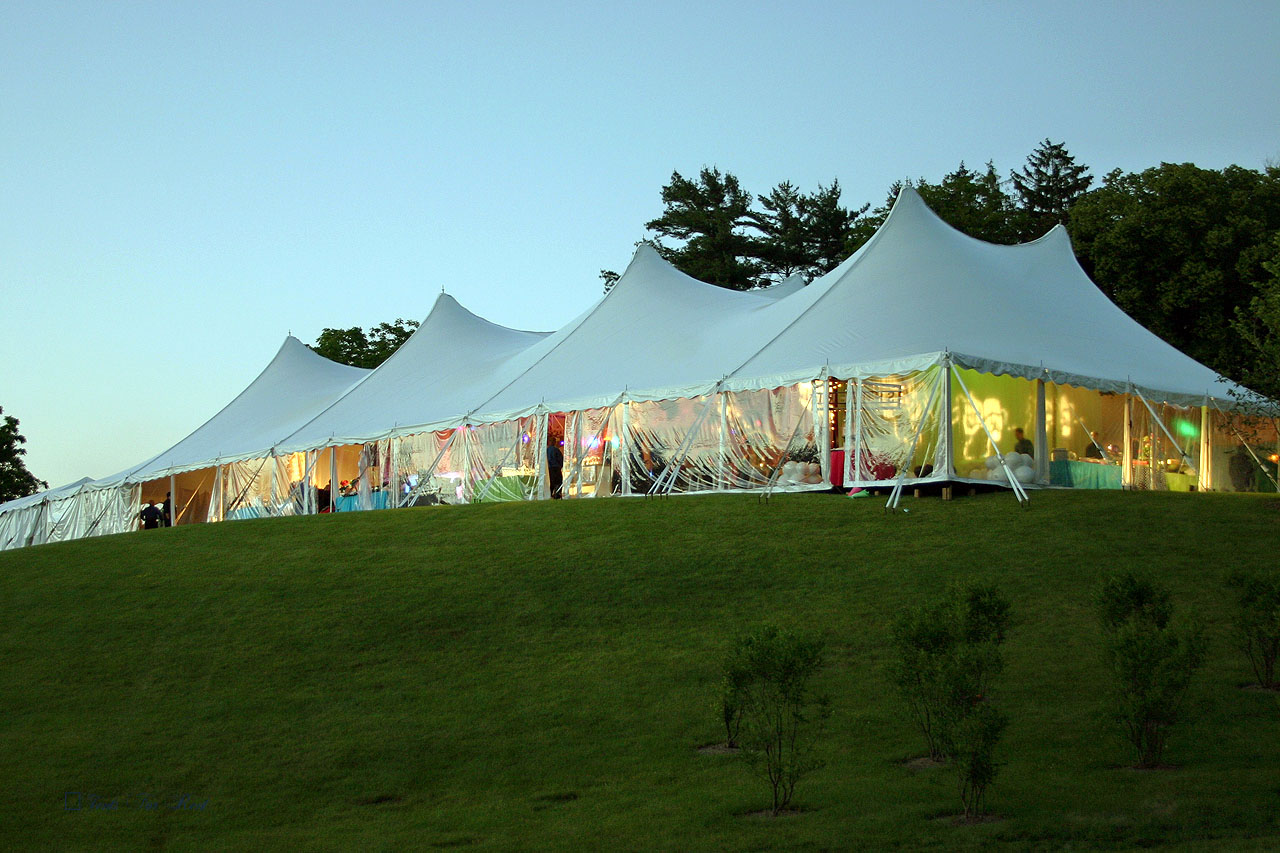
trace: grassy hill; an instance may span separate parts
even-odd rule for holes
[[[903,501],[909,512],[886,517],[880,501],[825,496],[713,497],[448,507],[189,527],[0,553],[0,847],[16,849],[678,849],[682,850],[1014,847],[1122,848],[1163,844],[1210,849],[1268,849],[1280,844],[1280,719],[1275,696],[1240,688],[1253,678],[1227,633],[1233,603],[1221,579],[1230,568],[1269,570],[1280,561],[1280,507],[1274,499],[1219,494],[1036,493],[1026,513],[1007,495]],[[914,773],[903,764],[922,750],[885,678],[888,624],[901,609],[966,577],[996,580],[1014,604],[1014,621],[996,699],[1011,719],[989,805],[1003,820],[966,827],[939,818],[959,810],[954,774],[946,767]],[[834,699],[825,765],[796,790],[804,814],[772,820],[746,816],[768,804],[768,790],[734,756],[700,755],[696,747],[722,739],[713,700],[720,659],[732,639],[767,620],[823,634],[829,647],[821,685]],[[1206,625],[1213,646],[1188,700],[1195,721],[1176,730],[1166,758],[1176,769],[1148,772],[1125,769],[1126,746],[1110,726],[1099,629],[1088,598],[1100,575],[1126,567],[1147,571],[1172,588],[1180,617],[1195,613]]]

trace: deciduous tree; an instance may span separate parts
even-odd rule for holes
[[[1072,208],[1069,227],[1080,263],[1104,292],[1134,319],[1185,353],[1236,380],[1252,373],[1260,353],[1240,345],[1239,310],[1249,311],[1255,297],[1264,297],[1258,308],[1267,313],[1265,262],[1275,256],[1274,238],[1280,227],[1280,171],[1273,167],[1260,172],[1233,165],[1216,171],[1187,164],[1165,164],[1137,173],[1110,172],[1101,186],[1079,199]]]
[[[18,419],[10,415],[4,415],[0,407],[0,458],[0,503],[33,494],[48,487],[48,483],[38,479],[27,470],[24,460],[26,438],[18,431],[19,423]]]
[[[359,327],[344,329],[325,328],[310,348],[319,354],[334,361],[362,368],[374,368],[386,360],[409,338],[419,325],[418,321],[397,318],[392,324],[384,322],[365,330]]]

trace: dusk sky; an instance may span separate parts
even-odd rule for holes
[[[259,374],[288,334],[312,343],[321,329],[424,317],[442,287],[469,309],[498,323],[524,329],[554,330],[600,297],[600,269],[624,269],[674,169],[690,177],[706,164],[731,172],[756,194],[788,179],[807,192],[838,178],[848,206],[883,202],[891,182],[906,177],[940,178],[962,162],[977,168],[989,160],[1006,176],[1045,138],[1062,142],[1099,179],[1111,169],[1140,170],[1164,161],[1255,168],[1280,162],[1280,3],[443,3],[7,2],[0,13],[0,405],[22,422],[30,471],[55,486],[83,476],[103,477],[156,454],[207,420]]]

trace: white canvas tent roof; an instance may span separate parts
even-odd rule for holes
[[[643,244],[616,285],[600,300],[557,332],[526,332],[497,325],[472,313],[443,293],[414,335],[367,379],[279,445],[280,452],[356,443],[458,425],[464,418],[478,423],[507,420],[529,414],[545,401],[556,400],[561,407],[608,405],[625,386],[638,399],[647,383],[665,396],[681,396],[681,391],[698,391],[671,385],[677,375],[697,377],[697,388],[711,387],[732,359],[713,348],[713,362],[698,354],[707,338],[705,327],[736,312],[770,305],[805,287],[803,278],[796,275],[772,287],[741,294],[694,280],[661,259],[653,248]],[[738,348],[750,349],[750,341],[743,341]]]
[[[769,323],[766,315],[788,301],[787,286],[781,285],[781,298],[767,290],[738,292],[700,282],[675,269],[650,246],[642,243],[613,289],[588,312],[515,360],[507,372],[511,378],[477,405],[470,418],[476,422],[498,421],[529,413],[542,404],[557,412],[613,405],[624,389],[631,400],[692,397],[709,392],[728,371],[757,350],[759,338],[739,334],[740,328]]]
[[[319,355],[290,335],[273,358],[254,381],[220,411],[192,433],[168,449],[139,465],[99,481],[96,485],[106,486],[121,482],[141,482],[230,462],[269,456],[277,443],[368,376],[372,371],[336,363]]]
[[[1131,382],[1146,394],[1185,404],[1201,403],[1205,396],[1226,398],[1233,385],[1148,331],[1111,302],[1078,266],[1065,229],[1059,225],[1037,241],[1014,246],[990,244],[956,231],[930,210],[914,190],[904,188],[885,222],[868,243],[840,266],[786,301],[804,307],[769,340],[759,340],[759,350],[736,371],[727,387],[756,387],[762,378],[801,381],[826,364],[833,375],[845,377],[922,369],[946,352],[962,367],[1123,393]]]
[[[71,496],[80,488],[86,484],[94,481],[88,477],[84,477],[73,482],[23,497],[17,498],[0,505],[5,512],[18,510],[36,505],[47,500],[56,500]]]
[[[550,333],[515,330],[492,323],[463,308],[452,296],[440,293],[431,311],[411,337],[369,377],[289,436],[278,448],[283,452],[333,445],[354,444],[430,428],[440,422],[457,423],[497,379],[508,360],[545,340]]]

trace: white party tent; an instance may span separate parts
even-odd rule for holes
[[[165,451],[140,464],[100,480],[80,482],[0,505],[0,549],[119,532],[135,528],[141,501],[160,503],[172,491],[177,524],[222,519],[228,499],[255,505],[264,512],[264,491],[270,501],[270,481],[279,474],[276,464],[268,465],[274,445],[372,372],[323,359],[293,337],[288,337],[268,365],[241,393],[199,428]]]
[[[1087,454],[1094,430],[1123,465],[1108,469],[1068,466],[1087,479],[1104,472],[1115,485],[1213,488],[1213,467],[1210,411],[1232,406],[1239,388],[1155,336],[1114,305],[1081,270],[1062,225],[1034,242],[1013,246],[987,244],[949,227],[910,189],[904,190],[880,230],[853,256],[791,299],[795,317],[727,378],[725,389],[750,388],[822,375],[837,380],[832,390],[841,396],[832,411],[848,418],[843,430],[833,425],[833,441],[851,452],[837,454],[845,485],[866,485],[907,466],[924,479],[1011,479],[1001,464],[990,470],[992,438],[1008,452],[1015,424],[1036,435],[1031,481],[1050,482],[1050,450],[1059,448],[1062,463]],[[919,426],[917,441],[903,441]],[[1232,437],[1221,429],[1220,446]]]
[[[796,278],[762,291],[736,292],[708,285],[680,273],[644,244],[611,291],[560,330],[550,334],[507,329],[475,316],[442,293],[417,332],[372,374],[327,362],[290,338],[267,370],[226,409],[174,448],[116,477],[76,487],[75,494],[145,485],[147,501],[175,487],[183,520],[372,508],[418,503],[529,499],[550,496],[546,444],[563,444],[563,496],[571,497],[767,489],[871,488],[935,482],[998,481],[1025,497],[1024,486],[1198,489],[1244,488],[1225,476],[1227,447],[1241,443],[1222,411],[1233,407],[1238,388],[1151,334],[1109,301],[1079,267],[1062,226],[1027,244],[1003,247],[973,239],[948,226],[907,188],[873,238],[836,269],[806,287]],[[1015,427],[1030,437],[1015,449]]]
[[[87,526],[83,519],[84,502],[75,500],[82,488],[93,481],[86,477],[71,483],[11,501],[0,506],[0,550],[82,537]]]
[[[756,293],[741,293],[697,282],[664,262],[651,247],[641,246],[631,264],[606,296],[559,331],[549,334],[511,330],[478,318],[443,293],[415,335],[364,382],[278,446],[278,453],[315,452],[334,447],[364,445],[357,477],[362,505],[386,506],[388,497],[375,495],[383,485],[402,504],[426,495],[433,500],[458,501],[530,498],[548,495],[542,448],[549,432],[560,437],[566,420],[590,473],[601,464],[600,453],[584,452],[593,437],[599,451],[601,406],[611,411],[623,402],[690,398],[714,388],[714,378],[754,349],[749,337],[726,349],[713,329],[740,314],[774,306],[804,286],[798,276]],[[583,411],[594,414],[596,435],[587,437]],[[546,400],[557,400],[558,409],[547,409]]]

